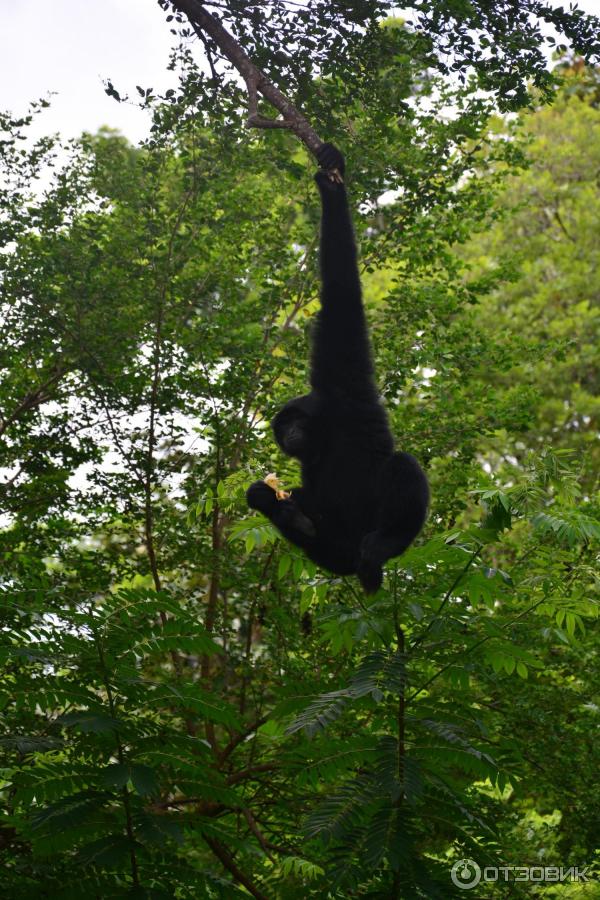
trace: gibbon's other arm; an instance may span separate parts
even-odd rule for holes
[[[321,232],[320,237],[321,301],[313,343],[311,378],[312,388],[324,394],[341,391],[355,397],[365,396],[371,399],[375,394],[369,340],[362,302],[357,260],[357,252],[345,185],[334,173],[344,174],[345,164],[343,156],[335,146],[325,143],[316,154],[321,168],[314,177],[320,191],[322,206]]]

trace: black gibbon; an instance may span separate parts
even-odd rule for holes
[[[366,592],[375,592],[382,584],[382,565],[408,548],[425,523],[429,499],[428,481],[416,458],[405,452],[394,452],[394,440],[375,385],[369,339],[362,302],[355,241],[345,187],[341,178],[345,168],[344,157],[334,145],[325,143],[316,154],[321,168],[314,176],[321,193],[322,211],[320,244],[321,302],[312,349],[310,394],[290,400],[276,415],[271,423],[277,443],[284,453],[301,461],[302,485],[285,494],[261,480],[252,484],[247,493],[248,506],[265,514],[285,537],[304,550],[315,563],[337,574],[356,574]]]

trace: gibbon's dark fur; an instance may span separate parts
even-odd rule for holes
[[[292,489],[290,499],[278,499],[274,490],[262,480],[252,484],[247,493],[248,506],[265,514],[285,537],[304,550],[314,562],[336,574],[357,574],[365,591],[372,593],[382,585],[382,564],[405,551],[419,533],[426,518],[429,496],[427,479],[415,458],[405,452],[394,452],[394,441],[375,386],[368,334],[362,302],[355,243],[345,187],[334,172],[344,173],[344,157],[332,144],[323,144],[317,154],[321,168],[315,176],[322,202],[320,261],[322,283],[321,304],[312,351],[311,392],[288,402],[271,422],[276,440],[283,451],[301,462],[302,487]]]

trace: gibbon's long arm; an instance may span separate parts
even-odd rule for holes
[[[318,316],[312,355],[311,386],[318,391],[340,390],[354,397],[364,395],[371,399],[374,393],[373,374],[367,328],[363,307],[357,260],[357,251],[345,185],[334,176],[335,171],[345,172],[343,157],[336,148],[329,144],[324,144],[317,154],[322,169],[314,176],[321,194],[322,212],[320,241],[321,295],[321,309]]]

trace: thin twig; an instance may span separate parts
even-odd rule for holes
[[[472,554],[469,559],[448,590],[437,612],[424,631],[411,645],[410,650],[412,651],[421,644],[434,625],[441,617],[443,611],[454,591],[477,557],[480,553],[482,549],[480,545]]]

